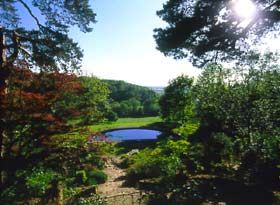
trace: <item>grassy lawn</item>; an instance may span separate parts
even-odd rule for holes
[[[145,117],[141,118],[121,118],[119,119],[115,122],[109,122],[93,125],[89,126],[89,129],[93,132],[100,132],[105,130],[121,128],[140,127],[147,126],[151,124],[160,122],[162,121],[160,117]]]

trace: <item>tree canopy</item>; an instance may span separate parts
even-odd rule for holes
[[[159,111],[159,104],[158,106],[159,95],[149,88],[127,83],[123,81],[105,80],[106,84],[107,83],[111,93],[110,94],[112,109],[119,117],[131,117],[150,116],[154,116],[158,115]]]
[[[171,81],[170,81],[169,85],[165,88],[164,94],[161,96],[160,101],[161,112],[162,116],[166,121],[170,123],[174,123],[175,122],[180,124],[187,120],[190,116],[189,115],[190,110],[192,106],[192,97],[191,92],[193,85],[193,79],[188,77],[188,76],[181,75]]]
[[[195,65],[201,66],[210,61],[214,61],[218,58],[223,60],[237,57],[245,51],[248,45],[248,36],[256,42],[269,32],[274,31],[279,31],[280,11],[280,1],[276,0],[272,1],[268,0],[258,0],[251,1],[255,5],[256,12],[249,17],[240,16],[236,10],[234,5],[239,1],[219,0],[215,1],[207,0],[170,0],[164,4],[163,9],[157,12],[158,16],[168,23],[168,27],[155,29],[155,39],[157,43],[157,48],[167,56],[172,56],[175,58],[182,58],[189,57]]]
[[[31,1],[21,0],[5,0],[0,2],[0,50],[1,54],[0,65],[2,70],[8,66],[13,64],[16,60],[24,60],[33,65],[37,66],[42,70],[63,70],[79,68],[82,55],[81,51],[77,44],[67,35],[70,27],[76,25],[82,32],[88,32],[92,30],[90,23],[95,22],[95,15],[89,5],[88,0],[82,0],[78,1],[72,0],[36,0]],[[23,18],[22,12],[26,12],[28,16]]]

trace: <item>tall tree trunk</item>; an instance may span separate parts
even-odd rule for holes
[[[0,27],[0,170],[0,183],[3,184],[5,175],[3,168],[3,162],[5,151],[4,140],[5,142],[5,110],[6,112],[5,105],[5,100],[7,93],[7,81],[9,74],[6,64],[7,59],[6,58],[5,38],[5,36],[4,31],[2,27]]]

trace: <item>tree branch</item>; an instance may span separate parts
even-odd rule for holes
[[[10,64],[11,64],[15,61],[18,56],[19,49],[18,51],[19,45],[19,37],[15,31],[14,30],[12,38],[13,44],[13,50],[14,50],[12,54],[8,59],[7,63]]]
[[[18,0],[24,7],[28,12],[32,18],[36,21],[36,25],[37,24],[39,28],[44,27],[40,22],[38,18],[34,15],[28,5],[22,0]]]

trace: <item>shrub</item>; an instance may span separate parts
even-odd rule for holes
[[[105,183],[107,179],[107,176],[103,171],[99,170],[91,170],[93,171],[89,171],[88,174],[88,180],[87,182],[92,185]]]
[[[99,169],[103,169],[104,165],[104,161],[102,160],[100,156],[95,153],[87,153],[85,157],[82,159],[81,159],[83,163],[88,163],[92,164],[98,168]],[[102,151],[98,150],[99,151],[101,152]],[[99,147],[97,148],[99,149]]]
[[[129,179],[135,179],[159,177],[164,177],[166,178],[174,176],[183,168],[184,164],[182,163],[182,159],[186,157],[189,147],[189,143],[185,140],[181,140],[175,141],[171,140],[167,140],[158,144],[157,148],[153,149],[145,149],[140,152],[136,155],[132,156],[130,160],[129,165],[128,173]]]
[[[110,111],[109,113],[108,111],[107,118],[108,120],[112,122],[113,121],[117,121],[118,119],[118,114],[112,111]]]
[[[26,185],[29,190],[34,194],[40,196],[44,195],[47,189],[51,182],[55,179],[56,175],[56,174],[54,171],[50,170],[45,170],[42,168],[36,168],[34,169],[33,169],[31,174],[30,175],[26,177]]]
[[[189,136],[195,133],[198,129],[200,125],[198,122],[186,122],[188,123],[183,123],[183,124],[173,129],[172,131],[180,136]]]

